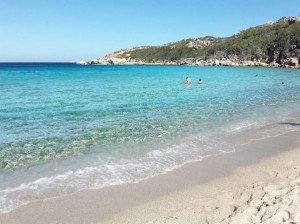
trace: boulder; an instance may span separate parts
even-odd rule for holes
[[[84,65],[88,65],[88,62],[83,60],[79,61],[76,61],[75,64]]]
[[[216,60],[213,61],[213,66],[215,66],[218,65],[216,66],[220,65],[220,61],[216,59]]]

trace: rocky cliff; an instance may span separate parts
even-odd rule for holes
[[[100,64],[104,65],[121,64],[155,64],[178,65],[199,65],[222,66],[260,66],[289,67],[300,68],[300,16],[294,17],[284,17],[274,22],[270,22],[260,26],[250,28],[226,38],[218,38],[209,36],[200,38],[195,38],[187,39],[172,43],[166,44],[162,46],[147,46],[117,51],[95,60],[80,63],[82,64]]]

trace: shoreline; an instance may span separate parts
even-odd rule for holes
[[[170,194],[187,189],[193,186],[204,186],[214,180],[222,179],[222,177],[229,176],[232,172],[250,164],[256,164],[263,159],[270,157],[275,157],[284,152],[300,147],[300,142],[297,138],[299,131],[293,131],[278,137],[272,137],[265,139],[255,141],[247,145],[242,146],[232,153],[227,153],[207,158],[199,162],[192,162],[187,164],[182,167],[163,175],[156,176],[138,183],[127,184],[115,186],[94,190],[85,190],[64,196],[31,203],[20,207],[9,213],[0,215],[0,223],[41,223],[45,222],[50,223],[100,223],[111,218],[115,215],[117,217],[131,208],[135,208],[139,206]],[[199,174],[198,170],[204,170]],[[133,223],[132,220],[126,223]]]
[[[244,223],[298,223],[300,220],[300,213],[299,209],[300,203],[300,148],[298,144],[297,148],[281,152],[277,152],[275,155],[264,157],[253,163],[248,164],[235,167],[228,173],[218,178],[213,179],[203,184],[196,184],[186,188],[175,191],[128,209],[102,222],[97,223],[109,224],[126,223],[135,224],[139,223],[156,224],[168,224],[179,223],[183,224],[204,223],[233,223],[237,224]]]
[[[92,63],[89,61],[80,61],[78,62],[74,62],[74,64],[86,66],[139,66],[137,65],[144,66],[182,66],[203,67],[256,67],[277,68],[298,69],[300,69],[300,66],[291,66],[276,64],[271,64],[273,65],[262,63],[256,63],[252,61],[248,61],[244,62],[241,64],[195,64],[186,63],[188,64],[171,63],[165,62],[167,63],[147,63],[143,62],[113,63],[112,64],[108,63]]]

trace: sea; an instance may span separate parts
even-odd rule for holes
[[[254,67],[203,67],[181,66],[83,66],[70,63],[0,63],[0,214],[9,212],[30,202],[69,194],[86,189],[96,189],[129,183],[136,183],[151,177],[166,173],[192,161],[200,161],[209,156],[235,152],[236,147],[260,139],[269,138],[300,130],[300,69]],[[185,84],[186,76],[193,80],[191,85]],[[198,85],[198,79],[202,79],[203,83]]]

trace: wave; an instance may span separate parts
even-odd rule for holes
[[[205,134],[191,135],[170,143],[163,147],[158,146],[154,149],[126,158],[111,158],[107,159],[99,158],[97,163],[91,166],[70,170],[57,174],[40,178],[33,181],[25,182],[15,187],[7,187],[4,189],[0,189],[0,213],[6,213],[11,211],[22,205],[24,205],[36,200],[41,200],[47,198],[55,197],[71,193],[85,189],[95,189],[128,183],[136,183],[151,177],[166,173],[184,165],[185,164],[192,161],[200,161],[207,157],[224,153],[234,152],[237,146],[244,145],[256,140],[282,135],[288,132],[300,130],[300,127],[295,125],[288,125],[298,118],[277,118],[276,122],[269,120],[253,122],[247,121],[238,124],[227,126]]]

